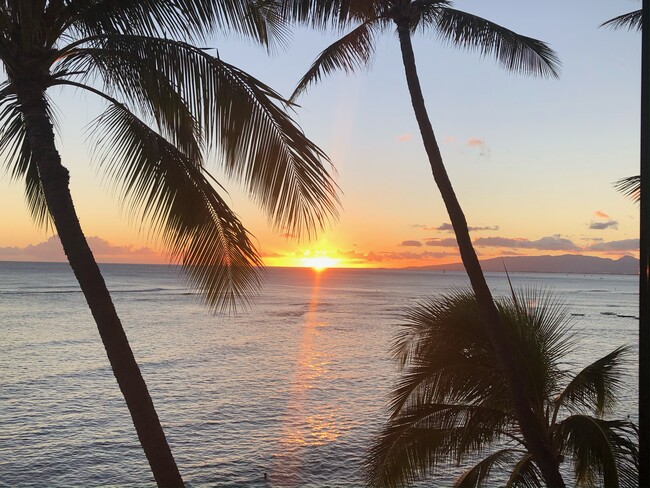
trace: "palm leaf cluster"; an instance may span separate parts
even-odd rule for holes
[[[29,208],[38,224],[47,224],[49,216],[36,166],[26,137],[21,108],[16,95],[22,79],[40,77],[43,93],[52,86],[72,87],[102,98],[108,107],[88,128],[98,165],[112,182],[128,215],[149,225],[150,236],[159,238],[213,307],[230,307],[238,300],[245,300],[259,285],[260,258],[251,237],[218,190],[224,189],[205,168],[210,155],[229,179],[240,184],[263,209],[272,224],[296,235],[315,233],[338,215],[338,190],[327,167],[327,156],[310,141],[287,113],[287,103],[277,92],[247,73],[194,45],[211,28],[230,30],[268,44],[284,30],[276,10],[247,0],[226,0],[218,2],[174,1],[79,0],[40,2],[9,0],[0,3],[0,58],[9,77],[0,90],[0,140],[7,172],[15,179],[24,181]]]
[[[460,290],[423,303],[407,312],[404,328],[394,343],[393,353],[401,368],[400,379],[393,392],[390,419],[371,449],[368,459],[368,480],[372,486],[396,487],[436,474],[441,466],[461,465],[465,467],[454,485],[460,487],[489,486],[494,483],[516,487],[543,487],[543,479],[520,433],[503,374],[497,369],[495,354],[486,336],[482,317],[473,293]],[[632,486],[636,484],[638,471],[637,432],[635,425],[627,420],[611,420],[604,418],[615,411],[616,393],[621,384],[622,362],[629,351],[621,346],[575,374],[566,366],[566,356],[574,346],[564,306],[546,293],[529,290],[498,301],[499,312],[516,355],[515,362],[524,374],[526,393],[540,422],[544,425],[549,439],[565,470],[570,471],[577,486]]]
[[[296,97],[310,86],[335,71],[353,72],[369,66],[373,58],[376,36],[405,23],[413,34],[418,31],[433,33],[443,43],[477,52],[482,56],[493,56],[506,69],[516,72],[547,77],[557,77],[560,63],[554,51],[544,42],[518,34],[486,19],[453,8],[450,0],[378,0],[374,1],[350,0],[330,0],[324,1],[284,0],[284,14],[303,22],[310,22],[314,25],[333,25],[340,29],[352,27],[348,33],[322,51],[298,84],[292,97]]]

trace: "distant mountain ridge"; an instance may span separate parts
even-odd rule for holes
[[[480,260],[483,271],[489,271],[504,272],[504,267],[509,272],[538,272],[561,273],[592,274],[639,274],[639,260],[631,256],[625,256],[618,259],[603,258],[591,256],[565,254],[567,255],[553,256],[548,255],[540,256],[510,256]],[[436,265],[417,267],[411,267],[410,269],[451,270],[464,270],[462,263],[452,263],[454,264]]]

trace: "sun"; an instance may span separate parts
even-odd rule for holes
[[[301,263],[306,267],[310,267],[316,271],[319,272],[331,267],[335,266],[339,263],[339,259],[326,256],[310,256],[302,258]]]

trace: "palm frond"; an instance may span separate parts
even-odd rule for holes
[[[620,367],[626,356],[630,351],[629,347],[622,346],[587,366],[578,373],[563,390],[556,401],[556,411],[562,407],[567,408],[571,411],[588,411],[600,416],[612,410],[616,402],[616,393],[622,382]]]
[[[630,30],[637,29],[635,30],[642,31],[642,10],[636,10],[613,18],[601,24],[601,27],[610,27],[615,29],[626,28]]]
[[[639,175],[636,175],[618,180],[614,183],[614,187],[620,192],[626,196],[632,198],[634,202],[638,203],[640,202],[640,198],[641,180]]]
[[[199,163],[192,160],[137,118],[123,105],[113,104],[96,120],[91,133],[96,143],[97,151],[96,156],[110,177],[116,180],[124,199],[124,207],[131,212],[140,212],[140,218],[150,221],[154,232],[161,235],[164,244],[171,252],[174,260],[180,262],[192,285],[201,291],[207,303],[215,309],[233,308],[239,303],[245,303],[258,289],[260,282],[259,273],[260,259],[246,229],[211,185]]]
[[[505,471],[509,467],[516,455],[521,455],[522,451],[517,449],[501,449],[480,460],[478,463],[467,470],[454,482],[454,488],[478,488],[484,485],[488,480],[491,474],[494,469]]]
[[[337,29],[342,29],[354,22],[362,22],[375,16],[375,2],[370,2],[366,0],[280,0],[279,10],[288,21],[311,26],[319,29],[330,27]]]
[[[24,179],[25,187],[25,194],[29,210],[33,220],[38,226],[46,229],[51,226],[51,220],[37,166],[33,159],[29,142],[27,137],[22,115],[13,96],[5,96],[0,98],[0,156],[5,160],[5,169],[13,180]]]
[[[440,463],[458,462],[467,456],[478,455],[489,445],[496,440],[501,438],[502,429],[494,426],[504,427],[502,413],[480,408],[445,404],[421,404],[411,406],[396,417],[391,419],[371,447],[366,464],[367,479],[370,486],[392,487],[399,486],[426,477],[437,470]]]
[[[559,365],[563,357],[570,351],[574,344],[570,332],[568,311],[563,301],[547,291],[533,288],[526,288],[516,292],[514,297],[498,300],[497,305],[504,324],[512,335],[511,342],[515,356],[515,361],[523,371],[521,378],[526,381],[526,389],[530,398],[534,399],[534,404],[541,411],[547,399],[553,396],[557,392],[560,381],[565,377]]]
[[[586,415],[572,415],[558,423],[554,436],[555,441],[559,446],[560,452],[571,457],[573,461],[575,478],[578,486],[635,486],[637,483],[627,483],[636,479],[638,471],[638,433],[635,426],[631,422],[616,420],[605,420]]]
[[[76,43],[62,50],[63,59],[57,67],[63,78],[66,72],[84,73],[83,78],[90,78],[98,73],[102,76],[105,86],[105,91],[109,93],[119,91],[125,99],[127,103],[138,108],[147,118],[155,122],[158,128],[165,137],[192,159],[200,156],[202,135],[197,117],[201,115],[202,106],[198,100],[189,99],[182,88],[184,82],[197,80],[180,79],[182,66],[187,64],[185,44],[164,40],[139,36],[105,35]],[[196,77],[203,73],[191,73]]]
[[[267,213],[272,223],[297,235],[306,232],[310,235],[338,216],[337,188],[323,163],[327,160],[325,155],[276,103],[286,103],[278,94],[255,78],[227,63],[187,44],[161,39],[152,39],[135,36],[106,36],[101,41],[101,48],[84,48],[71,52],[60,69],[97,68],[104,78],[107,88],[116,87],[126,94],[128,100],[157,117],[169,117],[162,127],[174,128],[184,106],[197,124],[207,129],[202,135],[208,144],[215,145],[221,156],[220,160],[228,176],[243,183],[251,196]],[[164,95],[176,86],[182,92],[177,104],[170,104]],[[160,78],[170,81],[161,83]]]
[[[398,335],[393,346],[393,354],[402,367],[402,375],[393,395],[391,410],[395,415],[412,395],[422,396],[429,401],[449,401],[488,406],[511,412],[505,380],[496,365],[496,359],[485,331],[482,317],[472,292],[459,290],[431,300],[426,301],[407,311],[404,330]],[[553,298],[550,294],[533,290],[523,290],[510,299],[499,299],[497,306],[523,374],[529,397],[534,398],[538,410],[543,412],[545,400],[556,393],[557,386],[563,375],[557,364],[572,346],[567,325],[568,314],[562,302]]]
[[[339,70],[349,73],[368,66],[371,62],[374,51],[374,37],[377,21],[373,20],[363,23],[322,51],[304,76],[300,80],[290,98],[294,100],[312,84],[318,82],[321,78]]]
[[[506,488],[540,488],[544,486],[543,476],[537,465],[534,462],[532,455],[529,453],[525,453],[514,466],[511,471],[509,478],[506,484]]]
[[[509,408],[504,381],[495,364],[493,352],[485,335],[482,320],[473,293],[457,290],[434,300],[425,301],[406,311],[404,329],[397,337],[393,347],[394,357],[402,364],[402,375],[394,390],[390,408],[393,416],[397,415],[404,405],[413,403],[413,398],[423,402],[448,402],[487,406],[507,412]]]
[[[440,38],[456,46],[479,52],[483,56],[494,56],[501,65],[507,70],[524,74],[555,78],[559,77],[560,62],[555,52],[544,42],[518,34],[495,23],[474,15],[447,7],[439,9],[432,27],[436,29]]]
[[[130,34],[159,37],[171,36],[186,39],[205,40],[207,32],[215,30],[236,32],[267,45],[271,41],[272,33],[282,31],[277,23],[280,18],[276,15],[271,15],[270,8],[275,8],[273,2],[262,0],[140,0],[136,2],[128,0],[76,0],[68,3],[65,11],[61,17],[66,19],[67,25],[85,37],[107,34]]]

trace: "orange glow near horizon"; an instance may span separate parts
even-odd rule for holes
[[[315,256],[313,257],[306,257],[301,260],[304,267],[309,267],[319,272],[331,267],[336,267],[340,263],[340,259],[326,256]]]

